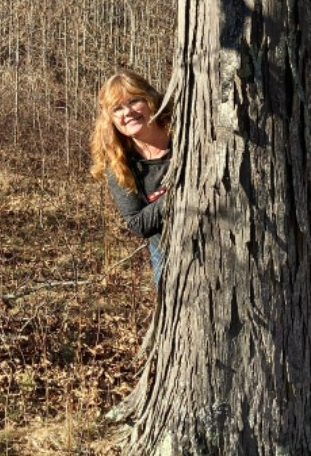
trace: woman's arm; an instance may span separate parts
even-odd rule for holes
[[[144,200],[143,196],[133,192],[129,192],[123,187],[118,184],[113,174],[108,171],[107,174],[109,188],[119,211],[125,220],[128,228],[139,237],[148,238],[157,233],[161,232],[164,196],[162,196],[152,203],[148,204]]]

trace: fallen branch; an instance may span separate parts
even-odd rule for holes
[[[72,280],[56,281],[52,281],[41,283],[33,287],[29,288],[23,288],[20,292],[16,293],[0,295],[0,299],[4,302],[15,300],[19,298],[24,297],[44,289],[50,289],[60,287],[65,287],[85,285],[91,285],[103,281],[107,274],[117,267],[126,262],[130,260],[140,251],[147,246],[147,244],[143,244],[136,249],[128,256],[122,259],[110,266],[104,274],[98,277],[90,279],[84,280],[77,280],[79,279]]]

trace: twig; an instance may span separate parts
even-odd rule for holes
[[[37,315],[40,308],[44,306],[44,303],[41,303],[41,304],[37,306],[33,315],[28,319],[27,320],[19,331],[21,334],[27,326],[28,326],[31,321],[35,319]]]
[[[96,278],[85,280],[75,280],[55,281],[45,282],[37,285],[31,288],[24,288],[21,292],[9,294],[1,295],[0,298],[4,302],[17,299],[39,291],[44,289],[48,289],[60,287],[74,286],[83,285],[89,285],[100,282],[106,277],[108,273],[115,268],[128,261],[134,257],[137,253],[147,246],[147,244],[143,244],[136,249],[128,256],[124,258],[110,266],[104,274]]]

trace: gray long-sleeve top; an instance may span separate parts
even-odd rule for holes
[[[136,235],[145,238],[149,238],[150,243],[157,245],[162,228],[163,205],[165,194],[160,197],[155,201],[150,204],[146,197],[163,187],[162,182],[165,175],[168,169],[170,155],[168,152],[163,158],[152,160],[145,160],[133,154],[129,155],[128,163],[136,181],[138,192],[130,192],[119,184],[111,170],[107,170],[108,185],[118,209],[125,220],[128,228]]]

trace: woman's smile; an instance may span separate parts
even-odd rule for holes
[[[144,119],[144,116],[142,115],[138,115],[140,116],[137,116],[130,118],[124,122],[126,123],[124,124],[128,125],[130,123],[134,123],[139,122],[139,121]]]

